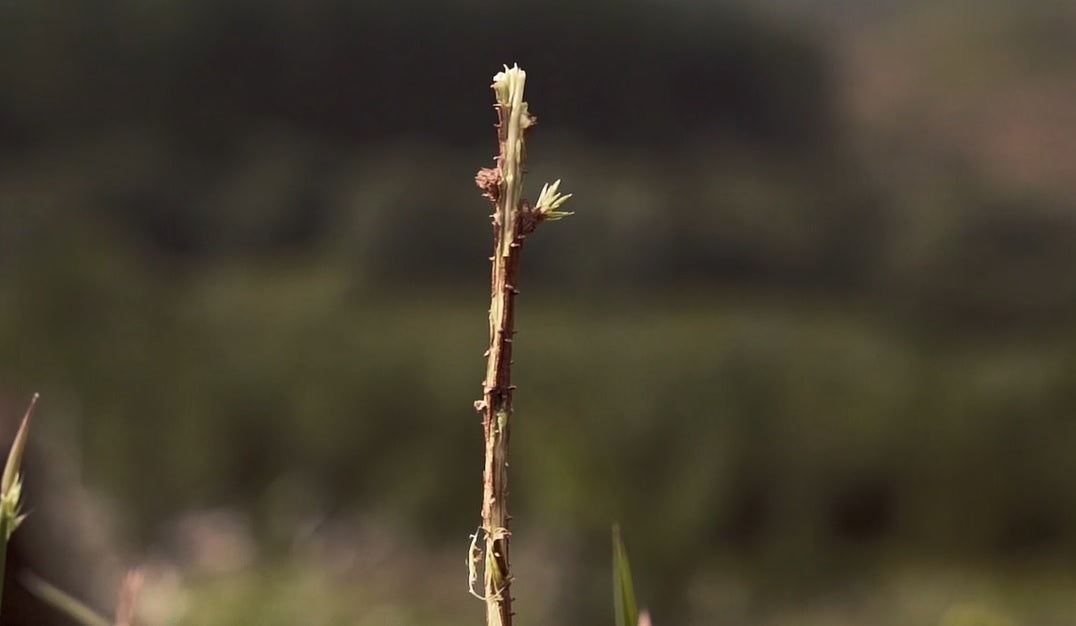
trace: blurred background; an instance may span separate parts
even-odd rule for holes
[[[528,70],[527,98],[541,122],[529,138],[529,193],[559,177],[577,215],[528,239],[519,304],[512,475],[517,608],[520,623],[611,624],[609,525],[622,523],[640,595],[659,625],[1050,625],[1076,622],[1076,205],[1076,5],[1070,2],[872,0],[436,2],[189,0],[8,0],[0,5],[0,406],[6,442],[32,391],[42,392],[29,464],[29,520],[16,536],[2,623],[70,624],[27,593],[20,572],[31,571],[109,614],[124,569],[144,568],[143,624],[455,625],[481,623],[483,606],[467,594],[465,553],[479,519],[482,440],[476,412],[487,341],[489,209],[472,178],[496,153],[490,80],[505,62]]]

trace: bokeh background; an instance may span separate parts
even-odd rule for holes
[[[0,405],[9,432],[33,390],[42,392],[29,470],[31,518],[17,536],[18,567],[9,569],[3,624],[69,624],[27,593],[21,571],[32,571],[108,614],[123,570],[142,566],[144,624],[392,625],[479,624],[483,606],[467,594],[465,554],[479,517],[482,440],[472,403],[480,394],[488,301],[489,208],[472,182],[496,151],[489,81],[505,62],[528,70],[528,100],[541,122],[530,138],[529,190],[560,177],[576,216],[540,229],[526,246],[517,345],[517,414],[512,466],[517,607],[520,623],[610,624],[609,525],[622,523],[640,591],[657,624],[1039,626],[1076,622],[1076,150],[1076,5],[1070,2],[872,0],[436,2],[189,0],[6,0],[0,7]]]

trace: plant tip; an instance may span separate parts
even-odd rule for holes
[[[29,405],[23,417],[10,450],[3,474],[0,480],[0,496],[6,495],[12,488],[13,484],[20,469],[23,456],[28,438],[30,420],[40,394],[35,393],[32,397]]]

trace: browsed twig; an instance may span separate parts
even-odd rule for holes
[[[544,186],[536,204],[532,207],[522,199],[523,168],[525,157],[524,133],[536,123],[523,98],[526,72],[515,66],[495,75],[492,87],[496,98],[499,151],[495,168],[484,168],[476,175],[476,183],[495,207],[492,217],[494,238],[489,319],[490,342],[482,399],[474,404],[482,415],[485,447],[481,536],[485,540],[482,555],[484,570],[484,598],[487,608],[487,626],[512,626],[511,574],[509,556],[510,518],[507,506],[508,486],[507,475],[510,427],[514,386],[511,381],[515,297],[518,293],[519,258],[523,240],[542,221],[570,215],[557,209],[571,196],[558,193],[559,182]],[[468,557],[472,575],[475,556],[472,552]]]

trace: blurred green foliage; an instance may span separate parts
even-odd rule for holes
[[[856,26],[879,41],[949,61],[908,87],[912,103],[881,122],[849,111],[842,34],[729,3],[662,12],[637,2],[613,12],[555,4],[532,14],[546,36],[521,42],[503,26],[525,13],[513,4],[505,17],[483,2],[431,4],[425,14],[348,2],[254,3],[232,2],[5,3],[0,33],[0,372],[6,394],[40,389],[54,418],[76,434],[86,481],[125,506],[132,544],[151,544],[165,521],[185,509],[233,502],[250,512],[261,544],[282,552],[305,516],[363,513],[397,521],[425,545],[460,540],[477,520],[481,451],[475,413],[486,338],[488,211],[469,179],[494,151],[486,81],[502,62],[517,60],[532,73],[529,100],[542,121],[531,145],[531,181],[563,177],[578,215],[527,244],[519,324],[513,505],[521,528],[600,539],[614,518],[630,529],[639,587],[661,615],[675,615],[686,577],[726,565],[775,588],[806,589],[890,558],[1066,559],[1076,551],[1072,409],[1076,391],[1076,218],[1063,176],[1029,185],[994,174],[998,161],[979,162],[963,118],[950,124],[929,106],[954,73],[997,44],[1018,52],[1045,27],[1070,24],[1045,9],[1022,19],[1020,28],[919,48],[899,34],[947,42],[945,24],[917,3],[896,19],[861,14]],[[582,573],[563,583],[566,602],[607,566],[607,555],[583,546],[574,557]],[[1011,62],[1050,76],[1046,44]],[[966,95],[972,108],[1011,82]],[[601,620],[607,604],[588,607]]]

